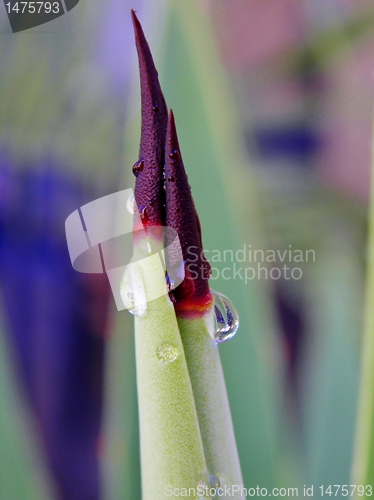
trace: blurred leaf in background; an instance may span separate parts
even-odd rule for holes
[[[373,8],[364,2],[344,1],[323,2],[286,0],[281,2],[271,1],[266,3],[237,0],[229,4],[223,2],[209,3],[211,14],[221,28],[220,44],[239,102],[248,151],[255,169],[268,248],[314,249],[316,260],[300,264],[304,277],[299,281],[278,280],[276,297],[283,333],[285,356],[291,375],[285,401],[289,409],[291,434],[299,444],[299,471],[304,482],[317,485],[324,483],[349,483],[357,403],[364,261],[366,212],[365,201],[368,191],[372,104],[371,56],[373,47]]]

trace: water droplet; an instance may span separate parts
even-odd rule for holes
[[[167,288],[169,292],[173,291],[176,288],[182,283],[185,278],[186,273],[185,272],[185,261],[182,261],[179,265],[170,266],[167,260],[167,267],[166,278]]]
[[[139,317],[145,316],[147,309],[147,305],[146,294],[143,281],[139,270],[134,264],[130,264],[126,269],[123,275],[120,286],[120,295],[123,303],[126,308],[132,314]]]
[[[134,214],[135,208],[135,198],[133,194],[131,194],[126,203],[126,207],[128,211],[132,214]]]
[[[144,161],[145,160],[141,159],[135,163],[132,168],[132,171],[136,178],[138,176],[140,172],[144,169]]]
[[[214,300],[215,322],[215,327],[214,338],[218,344],[231,339],[237,333],[239,326],[239,316],[237,311],[231,300],[227,297],[219,292],[211,290]]]
[[[210,485],[216,489],[216,490],[220,488],[221,486],[221,482],[218,476],[214,475],[215,474],[210,474],[209,477],[209,481]]]
[[[220,490],[222,486],[220,480],[217,475],[212,474],[206,471],[201,474],[201,477],[197,485],[198,500],[211,499],[216,499],[222,497],[221,491]]]
[[[146,207],[142,207],[140,211],[140,216],[143,223],[147,223],[148,219],[148,211]]]
[[[174,290],[175,286],[174,282],[171,280],[168,273],[166,273],[166,280],[167,288],[169,292],[173,290]]]
[[[211,277],[212,273],[212,271],[210,263],[206,260],[203,262],[202,271],[203,271],[202,274],[204,279],[207,280]]]
[[[152,253],[152,249],[151,245],[148,240],[142,239],[139,243],[139,247],[142,253],[146,255],[150,255]]]
[[[155,103],[152,107],[153,111],[158,111],[158,103]]]
[[[174,180],[174,176],[170,175],[172,176],[168,176],[168,180],[169,182],[173,182]]]
[[[179,151],[176,149],[172,150],[169,154],[169,156],[172,160],[176,161],[179,157]]]
[[[169,364],[175,361],[178,357],[180,353],[177,347],[176,347],[171,344],[167,343],[163,343],[158,346],[157,349],[156,353],[158,358],[161,362],[165,364]]]

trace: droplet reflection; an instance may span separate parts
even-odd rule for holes
[[[239,315],[234,305],[230,299],[221,293],[214,290],[210,290],[214,298],[214,313],[215,311],[214,319],[215,323],[214,338],[217,343],[222,343],[234,337],[238,330],[239,326]]]
[[[180,353],[177,347],[176,347],[171,344],[167,343],[162,343],[164,344],[160,344],[157,348],[157,352],[156,353],[158,358],[161,362],[165,364],[169,364],[175,361],[178,357]]]
[[[140,271],[132,263],[128,266],[127,266],[122,278],[120,288],[120,295],[123,303],[130,313],[136,316],[141,317],[145,316],[147,309],[146,293]]]
[[[208,471],[206,471],[201,474],[201,477],[197,485],[198,500],[211,499],[215,499],[222,498],[222,486],[219,477],[213,474]]]

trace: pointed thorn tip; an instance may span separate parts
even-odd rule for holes
[[[178,138],[175,121],[174,114],[172,110],[170,110],[169,115],[167,131],[167,147],[171,149],[171,150],[178,149],[179,151],[179,143]]]
[[[139,40],[141,38],[145,39],[145,38],[141,24],[136,14],[135,10],[131,9],[131,13],[132,21],[134,29],[135,35],[136,40]]]
[[[134,9],[131,9],[131,11],[132,21],[135,23],[140,21],[138,19],[136,13]]]

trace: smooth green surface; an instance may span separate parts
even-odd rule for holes
[[[146,294],[158,292],[159,298],[148,302],[146,314],[141,317],[135,315],[135,340],[140,429],[142,488],[142,500],[155,500],[167,498],[167,488],[192,488],[196,489],[206,468],[202,441],[189,374],[173,305],[168,297],[165,281],[165,273],[157,253],[136,263],[137,267],[133,279],[142,281]],[[197,498],[192,489],[190,498]]]
[[[203,443],[206,462],[209,472],[219,478],[222,487],[242,486],[243,482],[238,455],[223,373],[217,344],[213,338],[214,323],[213,318],[214,311],[212,307],[209,312],[200,318],[178,318],[178,322],[191,381],[194,397]],[[233,498],[244,499],[240,492],[230,490]]]

